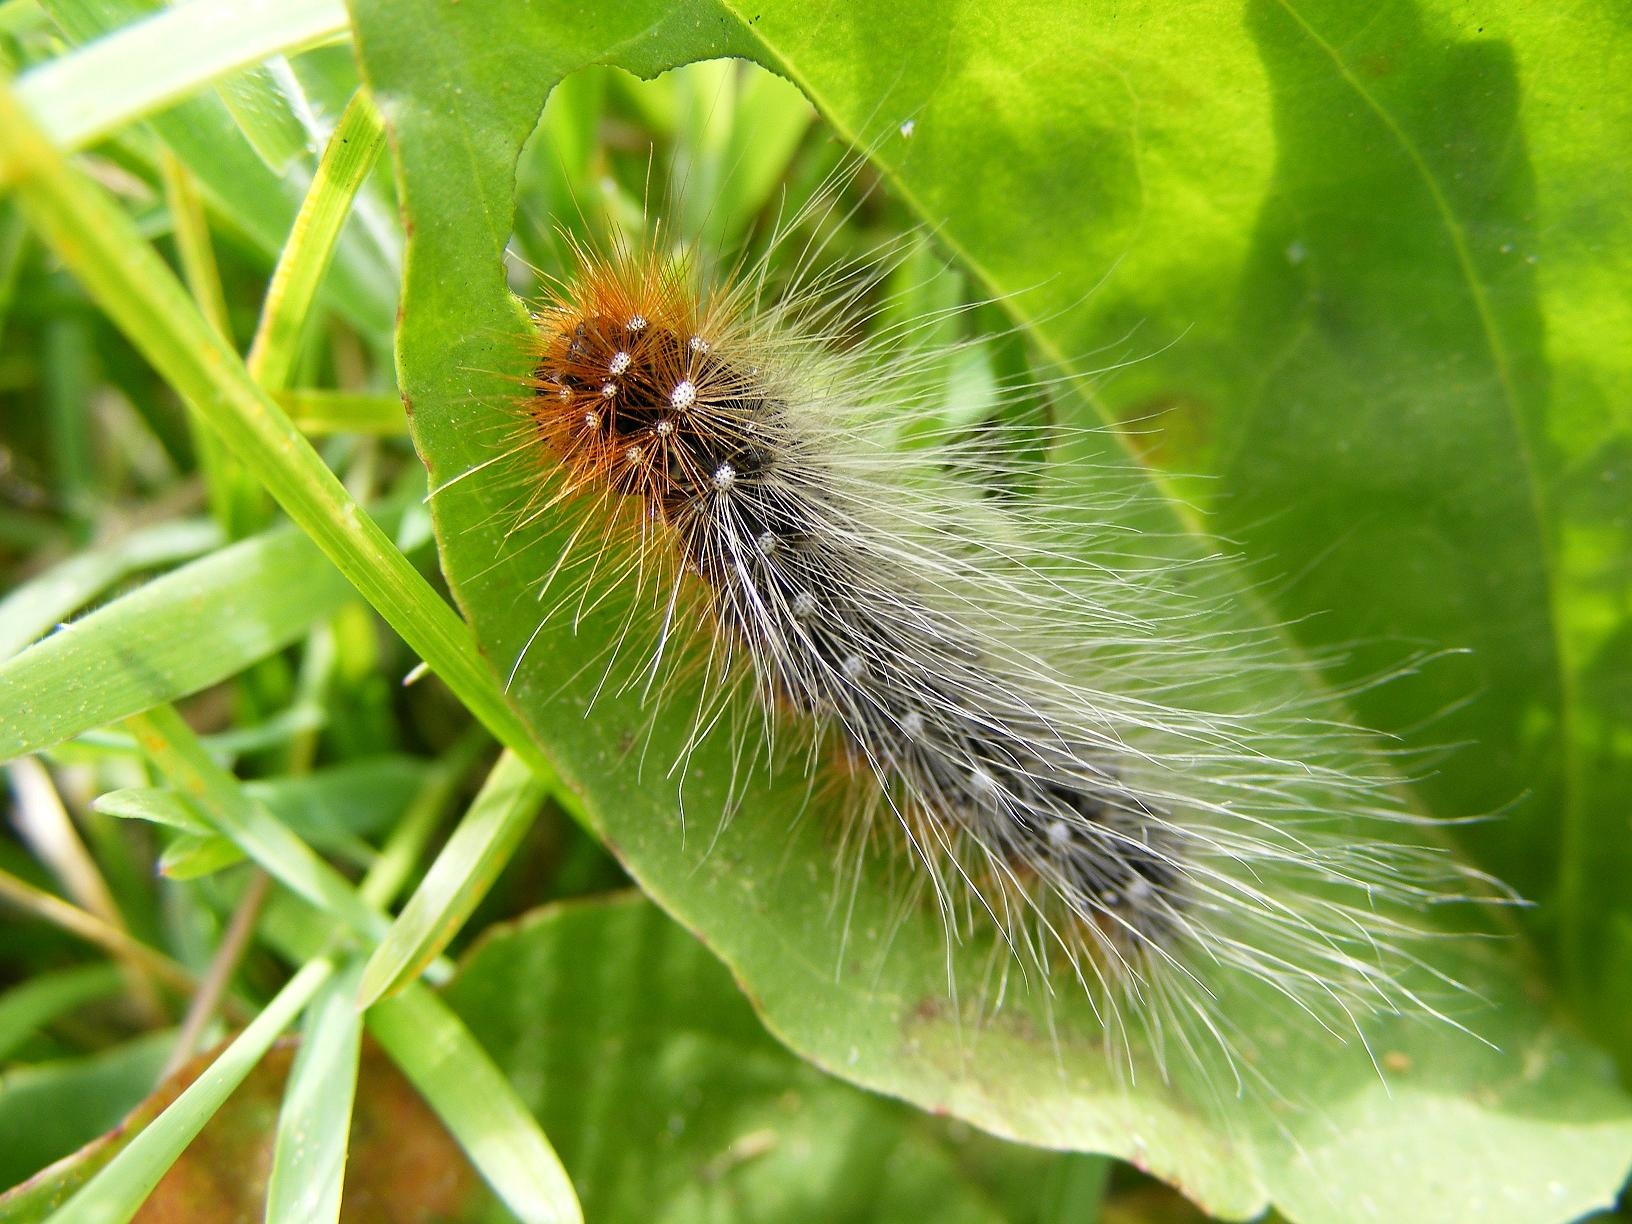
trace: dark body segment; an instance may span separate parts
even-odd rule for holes
[[[823,482],[785,405],[698,337],[634,316],[618,320],[601,314],[556,330],[536,373],[536,422],[580,482],[643,498],[648,513],[675,529],[687,564],[708,585],[716,615],[751,655],[760,681],[798,710],[837,721],[854,752],[869,761],[893,799],[942,827],[941,842],[973,843],[986,857],[985,867],[1021,885],[1040,878],[1074,915],[1119,947],[1166,943],[1182,925],[1183,880],[1173,825],[1118,782],[1102,751],[1071,743],[990,667],[971,635],[935,608],[904,565],[868,543],[865,532]]]

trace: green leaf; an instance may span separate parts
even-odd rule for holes
[[[188,96],[213,79],[281,53],[295,51],[344,34],[349,22],[340,0],[288,0],[273,7],[247,0],[190,0],[132,24],[69,55],[35,69],[18,82],[19,96],[40,120],[53,141],[68,149],[82,148],[172,102]]]
[[[290,643],[315,622],[333,613],[353,591],[304,536],[279,530],[226,548],[160,577],[69,625],[0,665],[0,687],[8,696],[0,705],[0,760],[47,747],[80,733],[212,685]]]
[[[229,76],[219,82],[217,88],[222,100],[247,138],[270,169],[280,174],[308,152],[314,140],[301,112],[309,117],[311,106],[286,56],[278,55],[256,67]]]
[[[396,996],[370,1009],[366,1020],[370,1031],[433,1108],[493,1190],[522,1224],[580,1224],[583,1218],[574,1189],[550,1143],[508,1083],[459,1018],[423,985],[412,983]]]
[[[0,993],[0,1063],[7,1061],[14,1050],[55,1019],[99,999],[118,994],[126,981],[117,966],[110,964],[97,964],[39,974]]]
[[[8,1069],[0,1083],[0,1183],[10,1187],[115,1125],[151,1088],[173,1043],[173,1033],[152,1033],[130,1043],[86,1057]]]
[[[604,1224],[650,1224],[713,1219],[784,1222],[954,1220],[1093,1221],[1091,1186],[1048,1184],[1057,1156],[975,1139],[953,1146],[904,1106],[854,1089],[801,1064],[768,1038],[723,968],[660,911],[637,897],[551,907],[497,931],[474,949],[445,993],[449,1003],[511,1079],[551,1135],[583,1199],[586,1217]],[[1022,1176],[1029,1192],[1004,1213],[991,1206],[965,1166],[976,1153]],[[1062,1215],[1041,1216],[1039,1198],[1058,1194]]]
[[[214,827],[185,796],[173,790],[157,787],[133,787],[107,792],[97,798],[92,805],[96,811],[126,819],[144,820],[198,836],[209,836]]]
[[[395,436],[403,434],[406,427],[400,399],[394,396],[329,391],[317,389],[301,389],[278,393],[275,397],[301,431],[308,434],[349,432]]]
[[[281,177],[271,172],[221,100],[208,91],[181,100],[148,120],[148,125],[196,176],[210,206],[269,257],[279,254],[310,180],[309,170],[298,164]],[[352,226],[343,239],[323,297],[366,333],[383,337],[390,333],[395,293],[395,251],[382,249],[379,242]],[[159,0],[42,0],[43,5],[71,42],[86,43],[121,30],[165,9]],[[322,16],[325,0],[301,0],[300,6],[257,5],[268,23],[260,28],[280,29],[286,6],[299,20],[303,14]],[[206,52],[201,62],[208,64],[213,57]]]
[[[368,961],[359,986],[357,1006],[365,1008],[419,975],[447,946],[488,891],[532,823],[550,789],[518,758],[506,751],[494,767],[466,815]]]
[[[297,356],[303,328],[311,315],[315,296],[357,192],[372,167],[385,138],[380,118],[366,93],[360,89],[350,101],[325,150],[288,240],[283,247],[264,301],[261,317],[245,363],[251,375],[264,390],[277,391],[286,387]]]
[[[157,865],[160,874],[167,878],[180,881],[195,879],[210,875],[243,861],[246,856],[242,849],[226,837],[213,834],[202,836],[183,834],[173,839],[160,856]]]
[[[353,1004],[361,969],[357,962],[324,984],[306,1015],[301,1044],[291,1067],[278,1120],[276,1144],[267,1191],[265,1219],[270,1222],[297,1221],[319,1224],[339,1220],[361,1047],[362,1017]]]
[[[102,591],[141,570],[187,560],[221,543],[220,530],[212,523],[180,519],[146,528],[105,546],[79,552],[13,590],[0,603],[0,660],[7,659],[96,597]]]
[[[132,1217],[172,1164],[247,1075],[283,1029],[295,1018],[334,970],[331,961],[314,960],[302,968],[255,1019],[180,1096],[101,1169],[51,1218],[59,1224],[121,1224]]]
[[[1297,624],[1309,644],[1352,639],[1360,608],[1381,609],[1365,635],[1460,645],[1439,630],[1485,614],[1474,584],[1452,583],[1426,612],[1443,525],[1412,517],[1457,465],[1447,447],[1471,401],[1431,394],[1467,364],[1458,331],[1382,332],[1347,357],[1356,371],[1389,373],[1399,344],[1442,354],[1407,381],[1408,429],[1371,415],[1366,449],[1358,454],[1350,419],[1366,384],[1330,413],[1315,381],[1290,398],[1247,396],[1317,324],[1339,337],[1356,303],[1316,287],[1291,304],[1242,283],[1257,232],[1282,208],[1272,171],[1287,124],[1302,121],[1297,90],[1349,86],[1347,102],[1322,101],[1323,122],[1378,121],[1338,68],[1285,57],[1260,31],[1291,10],[1259,5],[1246,25],[1235,10],[1067,12],[1047,3],[1013,5],[953,22],[934,5],[810,7],[630,4],[576,15],[515,3],[483,7],[357,3],[363,65],[392,130],[412,233],[398,361],[418,446],[430,466],[445,569],[491,660],[512,661],[535,629],[532,592],[565,534],[546,530],[532,553],[507,552],[502,535],[514,493],[484,461],[494,408],[514,392],[524,317],[502,282],[514,162],[548,92],[566,72],[611,61],[645,75],[694,58],[746,53],[798,82],[843,136],[869,146],[893,187],[1042,350],[1064,364],[1145,323],[1135,365],[1095,402],[1103,422],[1169,409],[1177,459],[1222,471],[1219,523],[1239,526],[1246,488],[1276,463],[1279,499],[1255,504],[1255,548],[1275,538],[1274,567],[1325,574],[1323,559],[1379,513],[1393,516],[1396,551],[1346,559],[1335,580],[1270,586],[1274,622],[1318,598],[1346,619]],[[635,697],[604,690],[583,717],[620,616],[604,606],[570,639],[544,641],[512,696],[599,829],[652,896],[705,938],[743,980],[773,1031],[806,1057],[850,1079],[1022,1139],[1132,1158],[1221,1214],[1251,1214],[1271,1201],[1305,1219],[1366,1196],[1394,1218],[1444,1219],[1478,1198],[1485,1218],[1563,1219],[1611,1200],[1632,1154],[1632,1117],[1603,1059],[1544,1017],[1510,950],[1455,968],[1494,1001],[1477,1023],[1502,1052],[1419,1025],[1381,1026],[1365,1036],[1396,1071],[1375,1070],[1359,1049],[1313,1041],[1285,1016],[1246,1017],[1317,1109],[1284,1120],[1250,1102],[1229,1102],[1222,1127],[1190,1084],[1165,1085],[1147,1068],[1133,1088],[1115,1082],[1079,1000],[1055,999],[1051,1028],[1014,1001],[1006,1025],[945,1008],[945,954],[932,916],[905,922],[872,876],[843,922],[832,915],[831,850],[813,817],[786,831],[806,798],[801,777],[749,782],[739,816],[713,837],[735,761],[721,735],[690,756],[684,808],[704,833],[681,839],[677,790],[654,768],[638,778],[621,745],[645,741],[647,717]],[[1423,257],[1421,220],[1345,195],[1341,173],[1395,174],[1367,160],[1394,137],[1384,122],[1325,158],[1336,214],[1319,234],[1361,274],[1383,257],[1336,222],[1353,215],[1369,242],[1396,242],[1385,264],[1403,278]],[[1396,5],[1366,31],[1387,44],[1364,67],[1441,108],[1449,85],[1432,59],[1447,16],[1431,38]],[[1495,557],[1508,567],[1513,539],[1530,567],[1491,606],[1496,631],[1542,659],[1553,649],[1534,613],[1536,511]],[[1507,454],[1465,482],[1484,498],[1507,497],[1517,448],[1500,378],[1468,375]],[[1425,687],[1401,683],[1362,703],[1366,718],[1420,738]],[[658,721],[645,756],[664,764],[680,755],[684,729]],[[1222,436],[1213,422],[1252,418],[1255,468]],[[1177,520],[1196,526],[1187,483],[1154,474]],[[1499,168],[1511,148],[1475,124],[1457,130]],[[1483,559],[1477,508],[1443,537]],[[1228,349],[1179,337],[1200,318],[1228,333]],[[1508,736],[1458,770],[1506,769]],[[1481,809],[1442,801],[1450,786],[1423,789],[1434,810],[1459,817]],[[1280,347],[1266,350],[1263,312],[1280,309]],[[1463,266],[1443,298],[1478,301]],[[1499,642],[1484,637],[1493,673],[1511,665]],[[1288,102],[1272,92],[1278,72],[1300,81]],[[981,981],[980,955],[967,953],[959,978]],[[1498,835],[1478,839],[1479,852],[1499,866]],[[1346,522],[1325,514],[1327,498],[1348,498]],[[1404,454],[1427,427],[1438,449]],[[1187,428],[1215,441],[1182,451]],[[1319,1153],[1317,1178],[1300,1153]]]

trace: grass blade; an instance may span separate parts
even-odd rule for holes
[[[265,1219],[268,1224],[325,1224],[339,1219],[361,1044],[361,1016],[352,1004],[361,968],[356,963],[324,984],[307,1012],[300,1045],[289,1074],[279,1118],[271,1173],[267,1189]]]
[[[363,511],[271,397],[250,378],[241,360],[205,321],[171,271],[140,236],[132,221],[97,188],[67,166],[10,89],[0,84],[0,177],[16,182],[18,196],[37,229],[106,312],[197,413],[216,429],[243,463],[387,621],[501,742],[548,775],[547,761],[504,698],[493,674],[482,660],[466,625]]]
[[[402,401],[395,395],[304,389],[278,392],[275,397],[301,431],[308,434],[357,433],[387,436],[404,436],[407,429]]]
[[[216,683],[296,639],[310,624],[331,614],[352,595],[348,585],[302,536],[284,530],[248,540],[166,574],[38,643],[0,667],[0,761],[33,751]]]
[[[303,328],[310,315],[318,288],[355,195],[373,165],[384,142],[383,120],[365,91],[355,92],[329,141],[269,284],[259,324],[246,361],[249,374],[264,390],[275,391],[286,387],[298,350]]]
[[[277,880],[330,915],[356,930],[377,936],[387,927],[383,916],[362,902],[345,879],[307,845],[245,794],[237,780],[213,761],[201,741],[170,706],[160,706],[128,721],[142,748],[173,787],[196,801],[199,810],[215,824],[216,829]]]
[[[369,1010],[368,1027],[411,1082],[418,1088],[494,1191],[523,1224],[581,1224],[582,1214],[572,1184],[543,1131],[506,1079],[460,1021],[435,994],[419,983],[411,983],[400,995]]]
[[[357,1004],[364,1008],[417,977],[448,944],[487,892],[531,824],[549,789],[514,753],[502,753],[467,814],[371,957],[363,974]]]
[[[139,961],[154,978],[180,994],[190,994],[197,984],[194,975],[174,960],[98,917],[0,868],[0,901],[15,907],[25,914],[49,923],[119,958]]]
[[[403,401],[395,395],[378,395],[368,392],[337,392],[316,387],[304,387],[288,392],[278,392],[273,396],[304,434],[378,434],[385,437],[402,437],[408,435],[408,419],[403,411]]]
[[[0,659],[9,658],[109,587],[136,572],[192,558],[220,543],[220,532],[213,524],[196,520],[178,520],[155,525],[93,549],[74,554],[46,572],[16,588],[0,602]]]
[[[194,0],[160,12],[30,72],[18,82],[18,90],[54,142],[70,150],[84,147],[227,74],[281,53],[292,53],[345,34],[350,20],[341,0],[282,0],[274,5],[258,0]]]
[[[96,1000],[117,994],[123,989],[124,978],[116,966],[108,964],[95,964],[38,975],[0,995],[0,1061],[5,1061],[15,1049],[53,1020]]]
[[[51,1224],[121,1224],[131,1218],[166,1172],[280,1034],[331,976],[335,965],[326,958],[308,962],[249,1025],[189,1087],[51,1217]]]

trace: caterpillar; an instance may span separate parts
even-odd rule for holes
[[[942,922],[949,945],[987,934],[1002,960],[998,998],[1014,975],[1046,994],[1069,987],[1087,995],[1115,1064],[1148,1049],[1165,1076],[1173,1059],[1202,1068],[1222,1058],[1236,1086],[1265,1072],[1243,1065],[1241,993],[1254,993],[1346,1041],[1379,1016],[1429,1015],[1459,1026],[1435,991],[1457,987],[1419,956],[1427,907],[1476,895],[1476,878],[1411,830],[1420,821],[1396,795],[1394,775],[1294,682],[1269,630],[1219,629],[1218,602],[1238,598],[1214,556],[1125,522],[1149,500],[1123,466],[1091,458],[1104,435],[997,413],[976,424],[947,425],[919,376],[929,359],[873,323],[891,249],[816,272],[819,239],[804,247],[790,281],[777,282],[772,256],[799,228],[795,217],[754,260],[725,266],[651,228],[644,241],[567,239],[569,269],[533,307],[525,382],[501,458],[524,490],[510,531],[566,518],[572,533],[539,580],[540,625],[598,614],[612,589],[634,610],[616,638],[630,677],[668,718],[666,676],[695,648],[704,678],[685,751],[718,729],[735,695],[751,692],[763,712],[740,734],[764,740],[790,724],[810,736],[809,771],[822,772],[821,743],[865,783],[849,789],[835,843],[836,871],[882,842]],[[1009,391],[1010,399],[1073,393],[1069,379],[1041,379]],[[526,666],[531,640],[511,663],[511,680]]]

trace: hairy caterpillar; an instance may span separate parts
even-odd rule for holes
[[[1217,628],[1216,603],[1232,596],[1207,560],[1124,526],[1123,506],[1143,499],[1126,474],[1083,458],[1085,435],[1049,425],[945,426],[916,378],[924,361],[890,333],[868,335],[877,281],[851,264],[813,274],[819,242],[800,254],[791,284],[777,285],[770,254],[718,275],[697,252],[671,246],[655,228],[646,243],[572,244],[571,269],[534,311],[527,386],[502,453],[524,494],[510,511],[512,535],[564,518],[574,525],[567,544],[541,564],[539,627],[598,615],[614,590],[634,609],[616,637],[627,684],[654,694],[659,717],[693,718],[689,748],[727,723],[736,694],[755,693],[765,716],[739,733],[745,758],[777,727],[806,729],[874,783],[850,788],[836,854],[841,866],[887,842],[956,944],[990,933],[1001,956],[993,1000],[1003,999],[1014,969],[1029,988],[1085,992],[1112,1051],[1146,1048],[1161,1067],[1225,1062],[1240,1083],[1244,988],[1345,1039],[1377,1016],[1445,1011],[1423,984],[1441,980],[1416,954],[1425,906],[1463,896],[1471,881],[1441,852],[1400,831],[1416,820],[1320,704],[1295,697],[1266,633]],[[669,678],[692,646],[700,649],[696,710],[665,706]],[[1051,457],[1042,476],[1022,457],[1041,446]],[[512,680],[526,667],[531,640],[510,663]]]

